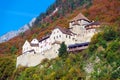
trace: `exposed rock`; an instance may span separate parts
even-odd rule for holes
[[[21,33],[26,31],[27,30],[31,27],[32,27],[32,26],[34,23],[36,19],[37,18],[33,18],[28,24],[26,24],[18,30],[14,31],[11,31],[0,37],[0,43],[5,42],[17,36]]]

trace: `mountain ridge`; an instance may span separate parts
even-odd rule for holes
[[[36,19],[37,18],[33,18],[28,24],[26,24],[19,29],[17,30],[8,32],[0,37],[0,43],[6,42],[7,41],[17,36],[21,33],[23,33],[29,29],[30,29],[30,26],[31,28],[34,23]]]

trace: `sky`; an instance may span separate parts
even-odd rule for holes
[[[0,0],[0,36],[1,36],[10,31],[17,30],[21,27],[28,23],[34,18],[38,16],[41,12],[45,12],[48,7],[53,3],[56,1],[54,0]]]

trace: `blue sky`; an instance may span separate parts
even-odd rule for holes
[[[0,0],[0,36],[1,36],[6,33],[10,31],[17,30],[25,24],[29,22],[30,20],[31,22],[31,19],[38,16],[41,12],[45,12],[48,7],[53,3],[54,3],[55,0]]]

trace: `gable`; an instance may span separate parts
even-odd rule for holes
[[[23,46],[23,47],[30,46],[30,43],[26,40]]]
[[[32,40],[31,43],[32,44],[38,44],[39,42],[36,38]]]
[[[78,14],[78,15],[71,20],[69,21],[71,22],[80,20],[84,20],[90,22],[90,20],[81,13]]]

